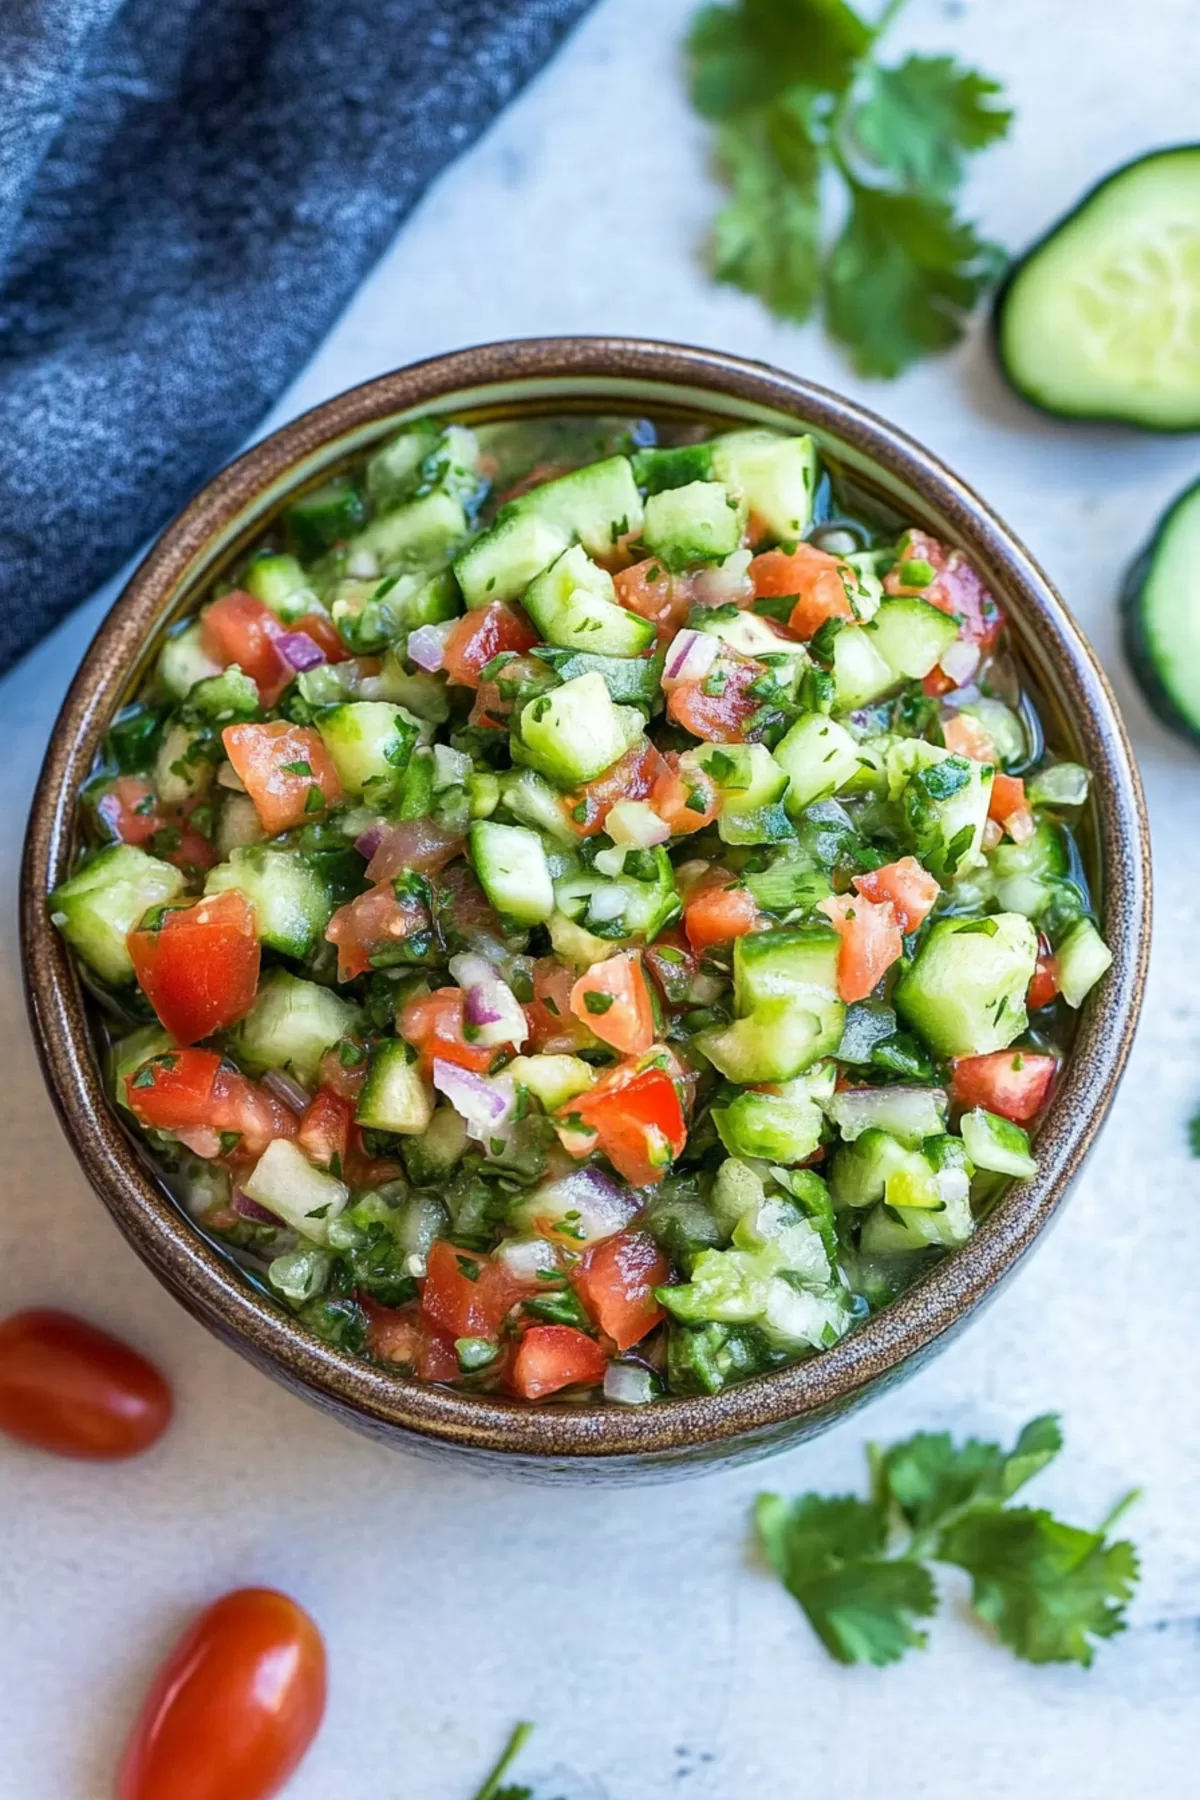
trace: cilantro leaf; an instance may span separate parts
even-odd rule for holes
[[[854,367],[864,375],[894,376],[923,355],[951,347],[960,338],[966,317],[995,272],[995,254],[944,200],[866,188],[854,183],[850,216],[826,266],[826,321],[831,334],[848,347]]]
[[[717,279],[763,298],[774,314],[800,322],[812,313],[820,283],[821,225],[819,186],[821,155],[810,126],[811,95],[797,90],[768,108],[724,124],[717,138],[717,157],[729,176],[733,197],[714,222],[713,263]]]
[[[801,1607],[829,1653],[844,1664],[866,1661],[880,1667],[900,1659],[910,1647],[922,1647],[927,1639],[914,1622],[933,1614],[938,1600],[930,1573],[919,1562],[886,1556],[887,1519],[883,1508],[852,1496],[824,1497],[811,1493],[791,1502],[770,1494],[760,1495],[754,1511],[758,1534],[770,1564]]]
[[[836,94],[848,88],[859,59],[870,47],[873,32],[843,0],[739,0],[735,5],[705,5],[693,22],[687,45],[692,67],[692,99],[698,113],[711,119],[726,119],[769,102],[786,88],[801,82]]]
[[[913,54],[893,69],[870,65],[864,95],[851,117],[850,132],[864,155],[908,189],[934,195],[949,195],[960,185],[964,171],[964,156],[1004,137],[1013,116],[1011,111],[993,103],[1001,89],[998,83],[956,64],[951,56],[924,57]]]
[[[915,1533],[924,1534],[946,1521],[948,1516],[979,1500],[1006,1500],[1048,1464],[1063,1446],[1057,1417],[1047,1414],[1030,1422],[1022,1431],[1012,1451],[1006,1454],[999,1445],[970,1438],[957,1447],[949,1433],[918,1433],[875,1460],[876,1499],[891,1499]]]
[[[1198,1110],[1189,1121],[1188,1130],[1188,1139],[1191,1155],[1200,1159],[1200,1110]]]
[[[1064,1524],[1045,1510],[982,1508],[971,1511],[948,1528],[939,1541],[938,1558],[964,1568],[972,1577],[972,1606],[1018,1656],[1035,1663],[1075,1661],[1089,1667],[1095,1654],[1092,1639],[1108,1639],[1125,1628],[1124,1611],[1138,1577],[1138,1558],[1130,1541],[1106,1542],[1102,1532],[1090,1532]]]

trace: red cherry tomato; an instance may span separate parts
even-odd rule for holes
[[[322,1721],[326,1695],[325,1653],[319,1630],[305,1611],[287,1596],[267,1589],[243,1589],[224,1596],[200,1615],[171,1652],[150,1689],[121,1762],[117,1800],[265,1800],[278,1793],[304,1757]]]
[[[172,1393],[162,1374],[134,1350],[90,1324],[62,1312],[42,1308],[17,1313],[0,1324],[0,1429],[18,1441],[56,1454],[92,1460],[117,1460],[140,1454],[163,1433],[172,1413]]]

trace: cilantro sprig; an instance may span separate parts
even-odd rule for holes
[[[999,103],[1000,85],[944,56],[911,55],[891,67],[876,61],[876,46],[904,0],[891,0],[873,25],[842,0],[733,0],[701,8],[688,40],[693,105],[716,127],[716,156],[732,195],[714,223],[712,255],[716,278],[759,296],[780,317],[803,322],[820,306],[827,327],[862,374],[893,376],[921,357],[953,346],[982,291],[999,271],[1002,254],[955,211],[967,157],[1003,137],[1013,114]],[[843,202],[841,224],[831,224],[826,204],[839,187]]]
[[[956,1565],[970,1577],[972,1609],[1018,1657],[1036,1663],[1073,1661],[1090,1666],[1095,1645],[1124,1629],[1124,1612],[1138,1578],[1138,1558],[1131,1542],[1107,1540],[1112,1525],[1137,1494],[1128,1495],[1094,1532],[1065,1524],[1046,1510],[1008,1504],[1058,1453],[1063,1445],[1058,1418],[1043,1415],[1026,1426],[1011,1450],[972,1438],[956,1445],[949,1434],[918,1434],[884,1451],[871,1446],[871,1497],[805,1495],[790,1501],[773,1494],[760,1494],[755,1509],[756,1530],[769,1564],[800,1605],[827,1651],[838,1661],[886,1666],[927,1641],[923,1623],[935,1614],[939,1599],[929,1562]]]
[[[502,1784],[512,1765],[532,1734],[534,1727],[529,1721],[522,1721],[514,1727],[500,1755],[472,1800],[534,1800],[534,1790],[526,1785]]]
[[[1197,1109],[1189,1121],[1187,1129],[1188,1143],[1191,1155],[1196,1158],[1200,1158],[1200,1109]]]

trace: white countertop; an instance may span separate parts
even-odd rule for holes
[[[270,423],[391,366],[472,341],[542,333],[626,331],[725,347],[839,386],[906,426],[988,496],[1056,579],[1113,676],[1135,739],[1152,811],[1159,905],[1144,1024],[1111,1120],[1059,1226],[1008,1290],[939,1361],[821,1441],[764,1466],[656,1489],[535,1489],[411,1460],[359,1440],[260,1376],[191,1321],[127,1249],[78,1172],[44,1095],[23,1017],[13,895],[28,797],[61,694],[112,588],[0,684],[7,748],[0,845],[7,895],[0,971],[5,1177],[0,1232],[0,1314],[35,1301],[70,1306],[126,1334],[168,1369],[179,1395],[176,1427],[144,1462],[98,1471],[0,1447],[0,1800],[99,1800],[152,1666],[196,1607],[239,1583],[277,1583],[306,1601],[326,1632],[333,1678],[327,1723],[288,1800],[466,1800],[517,1717],[539,1722],[523,1770],[557,1776],[569,1799],[789,1800],[793,1794],[1043,1800],[1195,1792],[1200,1567],[1195,1522],[1200,1463],[1200,1166],[1187,1158],[1183,1122],[1200,1101],[1200,968],[1195,949],[1200,870],[1200,763],[1150,721],[1117,656],[1114,594],[1120,572],[1168,498],[1197,472],[1197,442],[1060,426],[1029,413],[1001,386],[979,339],[889,385],[856,380],[818,331],[775,325],[753,300],[706,282],[698,248],[717,197],[706,173],[705,137],[681,99],[676,55],[690,0],[602,0],[556,61],[428,196]],[[756,1490],[862,1487],[864,1442],[930,1426],[1005,1436],[1045,1409],[1064,1413],[1068,1450],[1033,1492],[1089,1524],[1132,1482],[1146,1489],[1127,1526],[1143,1552],[1144,1576],[1126,1635],[1102,1649],[1091,1672],[1019,1665],[948,1604],[927,1651],[884,1673],[834,1667],[785,1593],[748,1559],[745,1513]],[[969,194],[974,211],[1004,243],[1025,244],[1105,170],[1148,147],[1194,136],[1200,17],[1192,0],[1048,0],[912,0],[894,43],[955,52],[1006,80],[1020,113],[1009,142],[983,159]]]

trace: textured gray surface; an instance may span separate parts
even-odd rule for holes
[[[1200,1099],[1200,982],[1195,955],[1200,763],[1150,721],[1118,663],[1113,601],[1117,575],[1168,498],[1196,473],[1197,443],[1061,427],[1026,412],[1002,390],[978,341],[889,387],[853,381],[817,332],[773,326],[748,299],[712,290],[697,271],[696,244],[713,203],[701,144],[673,85],[683,0],[603,0],[551,68],[429,196],[276,414],[277,420],[383,368],[471,340],[542,331],[621,330],[715,343],[846,388],[911,429],[989,496],[1056,579],[1119,685],[1149,791],[1159,897],[1144,1026],[1112,1118],[1061,1222],[1007,1292],[940,1361],[826,1438],[768,1466],[654,1491],[542,1492],[425,1467],[356,1441],[247,1369],[194,1326],[133,1259],[84,1187],[42,1095],[21,1016],[14,923],[0,961],[6,1204],[0,1218],[0,1311],[38,1299],[67,1303],[124,1329],[171,1369],[181,1397],[175,1434],[142,1467],[93,1472],[0,1450],[6,1550],[0,1561],[0,1800],[99,1800],[149,1668],[193,1608],[230,1584],[261,1579],[293,1588],[322,1619],[334,1657],[329,1725],[288,1800],[465,1800],[514,1717],[540,1720],[528,1768],[572,1770],[568,1800],[782,1800],[835,1793],[842,1800],[1116,1800],[1196,1789],[1200,1592],[1194,1497],[1200,1477],[1200,1173],[1184,1152],[1183,1120]],[[859,1486],[863,1441],[930,1424],[1006,1433],[1046,1407],[1065,1412],[1068,1453],[1034,1491],[1086,1523],[1135,1480],[1147,1493],[1129,1520],[1146,1568],[1129,1629],[1087,1672],[1018,1666],[964,1622],[953,1594],[927,1653],[884,1673],[833,1668],[783,1594],[748,1562],[742,1521],[757,1487]],[[1009,81],[1021,113],[1013,138],[977,171],[974,209],[1006,243],[1027,241],[1102,170],[1150,145],[1193,136],[1200,32],[1193,0],[1151,0],[1136,18],[1114,0],[1013,0],[1005,7],[912,0],[896,42],[958,50]],[[15,885],[15,843],[55,705],[104,601],[99,600],[0,686],[8,773],[0,847],[8,896]]]
[[[8,665],[178,508],[235,449],[323,337],[428,181],[478,135],[586,8],[589,0],[171,0],[21,0],[0,10],[0,630],[0,669]]]

